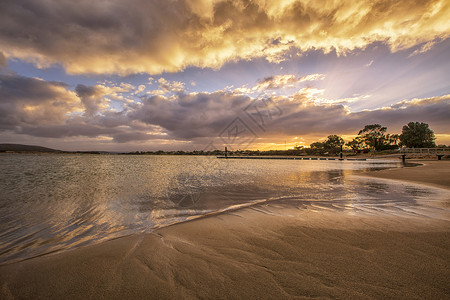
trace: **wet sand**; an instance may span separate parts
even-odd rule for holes
[[[269,215],[255,208],[247,208],[234,212],[197,220],[160,229],[151,234],[134,235],[79,249],[0,266],[0,298],[76,298],[113,298],[118,299],[153,298],[164,299],[187,298],[242,299],[278,299],[319,297],[344,298],[359,298],[448,299],[450,295],[450,227],[449,221],[410,217],[362,215],[332,211],[312,212],[305,210],[282,210]],[[448,162],[438,165],[433,162],[424,166],[399,170],[387,170],[374,173],[378,177],[410,180],[450,188],[449,179],[441,180],[442,174],[448,174],[450,166]]]
[[[407,162],[422,164],[423,165],[417,167],[392,169],[377,171],[364,174],[367,176],[388,179],[399,180],[423,184],[437,187],[450,189],[450,160],[442,160],[440,161],[436,160],[412,160]]]

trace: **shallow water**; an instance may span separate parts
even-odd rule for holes
[[[270,213],[270,206],[293,207],[300,209],[320,210],[329,209],[374,214],[400,214],[436,218],[442,217],[438,200],[445,196],[441,190],[409,184],[404,184],[355,176],[360,172],[401,166],[397,161],[330,161],[254,160],[220,160],[213,157],[169,156],[75,155],[0,155],[0,263],[23,259],[65,249],[77,247],[137,232],[149,232],[156,228],[202,216],[256,204]]]

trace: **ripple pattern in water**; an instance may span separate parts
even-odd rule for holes
[[[358,180],[351,176],[363,171],[400,166],[395,162],[368,162],[265,160],[219,160],[214,157],[168,156],[77,155],[7,155],[0,155],[0,263],[31,257],[64,249],[68,249],[137,232],[149,232],[155,228],[230,209],[267,201],[281,205],[300,208],[353,210],[373,213],[388,212],[420,214],[417,210],[422,200],[430,197],[432,190],[410,187],[398,187],[372,180]]]

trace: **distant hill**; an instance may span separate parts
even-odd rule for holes
[[[44,147],[40,146],[31,145],[13,144],[0,144],[0,152],[12,151],[13,152],[62,152],[62,151]]]

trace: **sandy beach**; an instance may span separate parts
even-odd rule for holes
[[[105,299],[188,299],[193,298],[232,299],[349,298],[449,299],[450,295],[450,221],[398,216],[376,216],[327,211],[290,210],[269,213],[253,208],[240,210],[159,229],[150,234],[133,235],[78,249],[0,266],[0,299],[28,298]],[[373,172],[364,176],[408,181],[450,189],[450,161],[424,161],[422,166]],[[448,208],[450,200],[443,204]]]
[[[407,162],[422,164],[419,167],[403,168],[384,170],[372,172],[363,175],[368,176],[379,178],[398,180],[423,184],[437,187],[450,189],[450,160],[444,160],[440,161],[436,160],[412,160]]]

